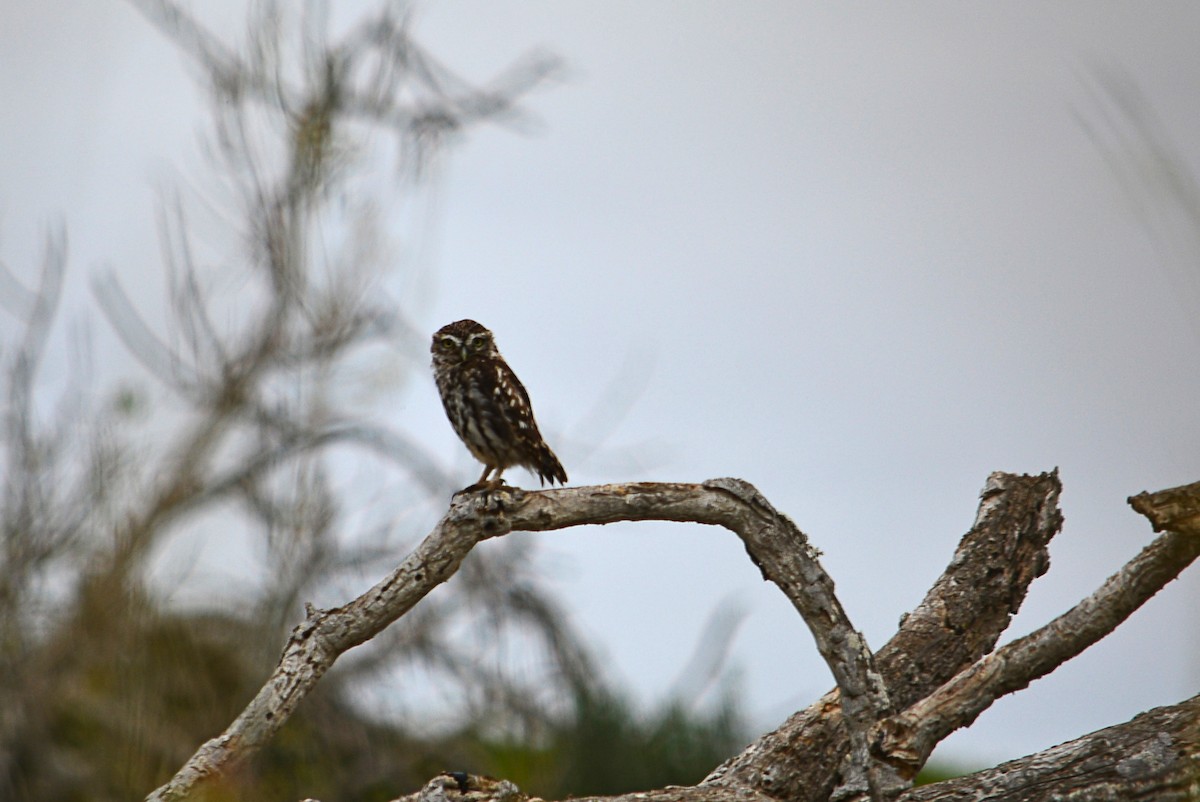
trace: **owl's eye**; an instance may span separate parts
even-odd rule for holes
[[[453,340],[449,338],[443,338],[438,341],[438,347],[444,351],[450,351],[454,350],[455,344]]]
[[[486,338],[482,337],[474,338],[470,341],[470,348],[475,351],[483,350],[486,346],[487,342]]]

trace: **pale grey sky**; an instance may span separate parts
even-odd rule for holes
[[[1164,130],[1197,172],[1200,135],[1200,8],[1191,3],[965,3],[446,2],[416,7],[415,31],[449,65],[482,80],[534,46],[560,53],[570,66],[566,77],[529,98],[537,131],[480,130],[449,158],[420,251],[431,279],[426,293],[393,288],[427,330],[466,315],[486,323],[531,391],[540,421],[576,483],[743,476],[792,517],[821,550],[850,616],[877,647],[948,562],[989,471],[1062,470],[1066,526],[1010,635],[1026,632],[1065,610],[1150,540],[1149,528],[1124,505],[1126,495],[1200,479],[1200,435],[1195,424],[1200,279],[1193,239],[1150,176],[1140,190],[1158,234],[1152,235],[1081,119],[1099,126],[1102,140],[1130,131],[1098,88],[1097,69],[1120,71],[1142,91]],[[61,217],[70,229],[77,305],[86,302],[86,276],[105,265],[143,271],[157,259],[155,189],[192,174],[203,111],[183,59],[125,4],[57,1],[8,7],[0,34],[0,256],[14,269],[29,262],[44,222]],[[832,685],[801,622],[723,530],[641,525],[546,535],[546,565],[583,628],[646,699],[670,688],[711,609],[731,598],[748,612],[733,652],[756,723],[770,726]],[[1003,700],[943,747],[942,755],[976,761],[1011,758],[1193,694],[1200,674],[1195,576],[1184,576],[1112,637],[1025,692]],[[468,482],[476,470],[442,418],[432,383],[424,374],[384,407],[396,425],[428,433],[428,445]],[[622,420],[592,454],[594,409],[619,380],[641,387]],[[209,23],[230,31],[242,14],[229,2],[204,7]]]

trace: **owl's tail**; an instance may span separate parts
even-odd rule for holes
[[[568,479],[567,474],[556,456],[544,442],[539,442],[535,450],[535,465],[531,466],[538,475],[543,486],[547,481],[552,485],[557,482],[564,485]]]

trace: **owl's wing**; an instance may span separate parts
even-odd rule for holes
[[[534,433],[538,431],[534,417],[531,403],[527,390],[511,368],[505,362],[501,361],[498,368],[501,373],[499,385],[508,396],[506,404],[501,405],[507,422],[515,432],[526,433]]]
[[[522,457],[517,461],[538,475],[541,484],[566,483],[568,479],[566,472],[552,450],[543,440],[536,423],[527,391],[511,369],[504,363],[502,370],[501,382],[509,394],[509,403],[501,405],[507,425],[511,427],[515,441],[521,444]]]

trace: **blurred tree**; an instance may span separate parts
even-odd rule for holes
[[[381,210],[413,192],[447,146],[480,123],[517,123],[521,98],[556,72],[555,59],[530,56],[482,88],[463,81],[411,37],[400,8],[387,6],[330,42],[327,4],[255,3],[244,45],[231,49],[171,0],[135,0],[135,5],[191,58],[213,102],[210,151],[217,197],[201,207],[227,235],[218,241],[195,237],[196,202],[166,197],[160,221],[168,289],[165,324],[152,325],[113,273],[97,280],[94,291],[107,320],[159,390],[125,383],[98,406],[82,379],[55,405],[39,388],[67,265],[66,233],[50,234],[38,284],[30,290],[9,269],[0,270],[0,301],[16,325],[3,350],[0,528],[0,798],[19,800],[123,800],[143,795],[166,780],[203,740],[221,730],[261,685],[305,599],[335,598],[403,553],[404,510],[455,491],[455,482],[404,433],[357,409],[355,399],[379,361],[426,368],[427,336],[408,317],[420,300],[388,299],[384,281],[398,269],[388,253]],[[342,799],[387,799],[448,767],[494,772],[549,751],[579,748],[581,734],[605,725],[626,736],[689,744],[677,761],[692,776],[741,744],[730,702],[712,715],[681,713],[645,722],[609,687],[532,568],[532,542],[513,539],[469,558],[461,581],[338,667],[254,765],[221,787],[232,798],[283,799],[319,793]],[[248,541],[262,558],[261,583],[242,589],[225,582],[209,604],[173,607],[149,576],[156,560],[180,547],[179,532]],[[432,727],[367,713],[362,688],[398,675],[429,677],[448,703]],[[586,762],[545,777],[547,793],[587,792]],[[505,640],[519,643],[530,664],[515,668],[491,657]],[[379,467],[376,485],[364,489],[358,465],[364,458]],[[377,517],[362,514],[363,499],[388,499]],[[378,181],[381,163],[395,180]]]

